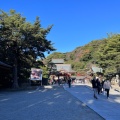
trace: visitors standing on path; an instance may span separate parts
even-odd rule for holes
[[[101,93],[102,89],[102,75],[99,75],[99,78],[97,78],[97,83],[98,95]]]
[[[70,77],[68,77],[68,83],[69,89],[71,86],[71,81],[72,81]]]
[[[58,85],[60,86],[61,81],[59,77],[58,80]]]
[[[101,93],[104,93],[104,89],[103,86],[105,81],[104,78],[103,78],[101,82],[102,86]]]
[[[107,98],[109,98],[109,93],[111,86],[111,84],[109,79],[108,76],[104,83],[103,87],[104,89],[107,93]]]
[[[94,93],[94,98],[98,99],[97,98],[97,93],[98,89],[97,91],[98,81],[94,75],[92,73],[91,77],[92,75],[92,81],[91,79],[92,86]]]

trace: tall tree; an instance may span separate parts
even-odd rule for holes
[[[104,40],[105,42],[105,44],[102,44],[99,49],[97,53],[99,54],[97,54],[98,56],[98,61],[100,62],[98,62],[106,71],[106,73],[112,73],[117,72],[117,69],[120,68],[120,34],[117,34],[110,36],[106,39]]]
[[[50,53],[50,52],[55,50],[54,46],[53,48],[53,43],[46,38],[52,27],[52,25],[45,29],[46,28],[42,28],[40,22],[39,17],[36,17],[36,19],[34,23],[32,24],[26,21],[26,18],[21,16],[22,15],[18,13],[17,14],[15,10],[10,10],[9,13],[7,13],[1,10],[0,13],[0,60],[5,62],[13,66],[14,70],[14,82],[13,86],[14,88],[18,88],[18,79],[28,78],[30,70],[31,67],[35,67],[43,64],[42,61],[36,61],[37,58],[43,59],[45,57],[44,53],[46,52]]]

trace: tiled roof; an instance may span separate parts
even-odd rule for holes
[[[71,68],[71,64],[57,64],[56,63],[57,71],[63,71],[61,70],[68,72],[74,72]]]
[[[94,73],[99,72],[101,72],[102,74],[103,70],[104,69],[96,67],[92,67],[92,69]]]
[[[58,63],[64,63],[64,60],[62,59],[52,59],[53,60],[50,62],[55,63],[57,64]]]

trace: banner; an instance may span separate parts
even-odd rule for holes
[[[30,80],[42,80],[42,70],[40,69],[35,68],[31,68],[31,73]]]

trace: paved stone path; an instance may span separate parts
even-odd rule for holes
[[[62,86],[54,86],[53,88],[49,87],[44,88],[40,88],[39,90],[17,91],[19,92],[0,92],[0,120],[102,120],[104,119],[95,112],[75,97],[65,90],[64,90]]]
[[[91,87],[87,85],[83,84],[73,84],[71,88],[68,88],[68,85],[64,85],[64,89],[66,90],[81,101],[86,105],[88,106],[95,111],[100,115],[107,120],[120,120],[120,92],[118,92],[113,89],[110,90],[110,97],[108,100],[105,94],[105,96],[101,94],[102,95],[99,95],[97,100],[93,98],[93,91]]]

